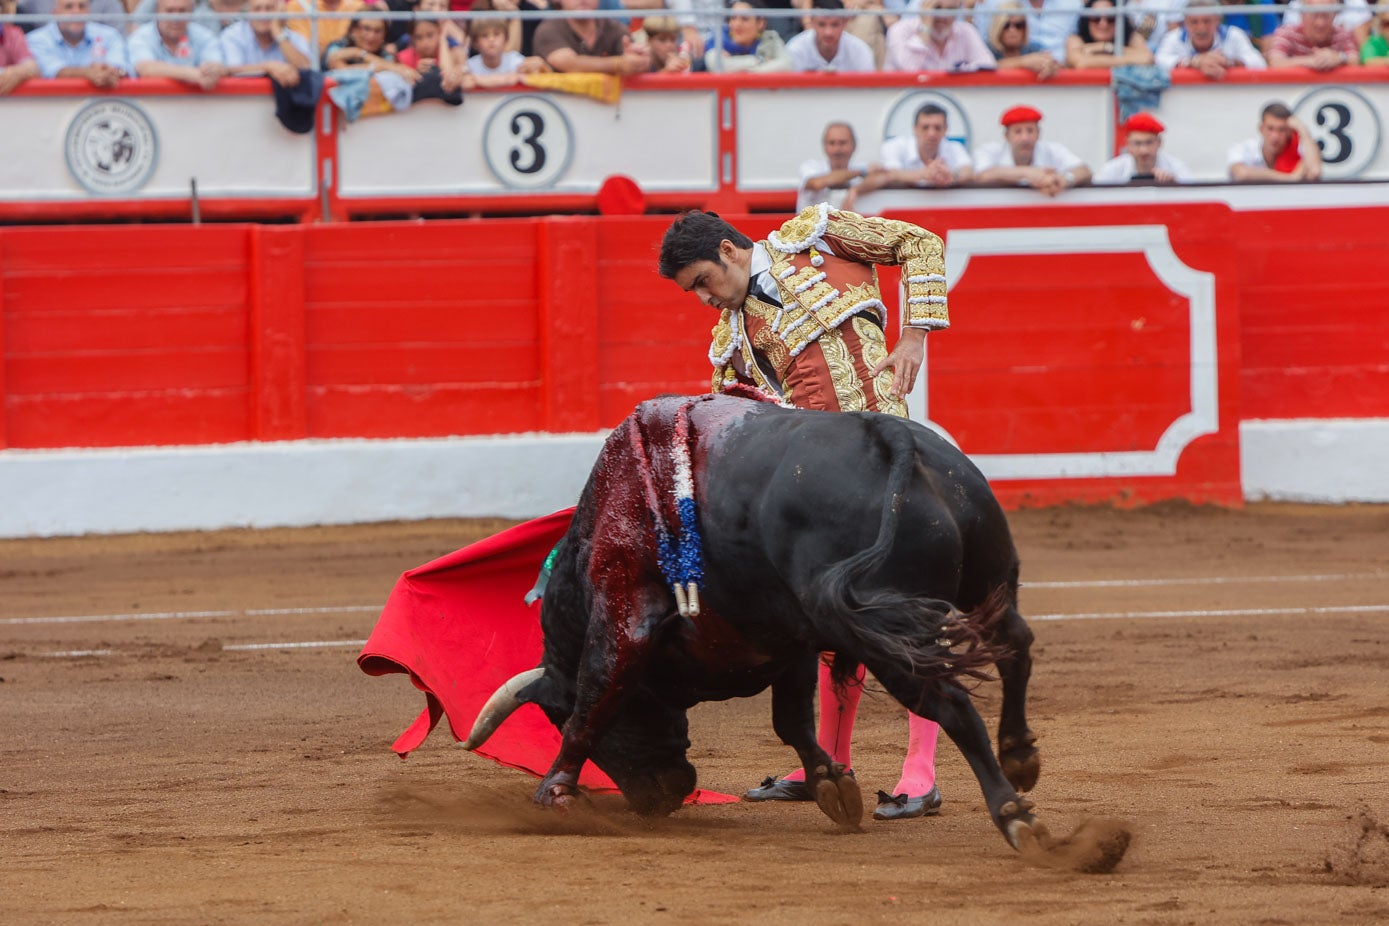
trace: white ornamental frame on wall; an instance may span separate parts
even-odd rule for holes
[[[1170,290],[1189,299],[1189,328],[1190,410],[1169,425],[1152,450],[1030,454],[987,454],[970,456],[988,478],[997,480],[1156,476],[1174,476],[1180,454],[1197,438],[1219,431],[1215,275],[1186,266],[1174,252],[1165,225],[962,230],[949,232],[946,253],[947,290],[952,289],[962,278],[972,257],[978,255],[1142,253],[1156,277]],[[953,438],[929,418],[929,399],[923,374],[909,399],[911,417],[927,422],[953,444]]]

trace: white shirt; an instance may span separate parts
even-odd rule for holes
[[[1267,68],[1267,62],[1254,46],[1247,33],[1238,27],[1221,25],[1218,29],[1213,48],[1230,60],[1240,62],[1243,66],[1252,70]],[[1167,33],[1159,44],[1155,54],[1155,63],[1165,70],[1189,65],[1190,59],[1200,53],[1193,47],[1186,28],[1182,27]]]
[[[817,48],[815,31],[806,29],[787,42],[786,49],[796,71],[876,72],[875,58],[871,47],[861,39],[846,32],[842,34],[837,52],[832,60],[826,61]]]
[[[1057,143],[1039,140],[1035,147],[1032,162],[1029,166],[1054,169],[1060,173],[1079,166],[1084,166],[1082,160],[1068,149]],[[977,149],[974,158],[974,166],[976,174],[995,167],[1015,167],[1011,148],[1005,141],[999,141],[986,144]]]
[[[1336,26],[1350,30],[1372,19],[1372,15],[1366,0],[1339,0],[1344,6],[1356,8],[1342,11],[1336,15],[1334,22]],[[1303,4],[1296,0],[1292,0],[1288,9],[1283,13],[1282,25],[1297,25],[1302,19]]]
[[[1136,170],[1135,160],[1131,154],[1124,153],[1102,165],[1094,174],[1092,182],[1098,185],[1122,185],[1131,181]],[[1188,183],[1192,181],[1191,173],[1184,163],[1160,150],[1156,159],[1156,167],[1173,175],[1175,181],[1179,183]]]
[[[1227,155],[1227,167],[1241,164],[1252,167],[1269,169],[1270,165],[1264,159],[1262,147],[1262,140],[1259,136],[1246,140],[1230,148]],[[1295,139],[1290,144],[1296,143]]]
[[[921,159],[917,142],[914,136],[896,136],[884,142],[880,157],[883,167],[890,170],[920,170],[926,166]],[[953,173],[957,173],[963,167],[971,167],[972,160],[967,149],[960,143],[947,138],[942,140],[937,153],[937,159],[942,160]]]
[[[835,208],[840,208],[850,186],[841,189],[825,188],[818,190],[809,190],[806,185],[808,179],[829,173],[831,169],[827,159],[823,157],[808,159],[800,165],[797,210],[802,210],[807,206],[823,201],[828,202]],[[866,170],[868,165],[859,160],[851,159],[849,169],[861,172]],[[857,177],[850,184],[857,182]]]
[[[473,55],[467,59],[467,70],[474,75],[509,75],[517,72],[520,66],[525,60],[524,56],[518,51],[513,50],[504,52],[496,69],[487,67],[481,54]]]

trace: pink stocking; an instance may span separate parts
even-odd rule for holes
[[[848,685],[841,691],[836,690],[831,679],[829,664],[822,658],[819,676],[820,714],[817,740],[820,746],[830,754],[833,760],[850,768],[851,746],[851,737],[865,674],[864,668],[860,666],[855,677],[856,681]],[[789,781],[803,781],[805,777],[803,768],[784,776]],[[930,743],[934,749],[934,735]]]
[[[920,797],[928,793],[935,784],[934,756],[940,727],[934,722],[909,713],[909,741],[907,755],[903,765],[902,776],[892,793]]]

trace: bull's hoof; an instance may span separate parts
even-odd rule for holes
[[[1101,874],[1111,872],[1123,858],[1131,840],[1131,831],[1124,821],[1102,818],[1092,818],[1084,821],[1069,835],[1060,839],[1054,838],[1040,821],[1017,819],[1008,823],[1006,829],[1007,838],[1027,861],[1042,867]]]
[[[821,766],[814,770],[815,785],[814,792],[816,803],[827,816],[843,829],[854,831],[860,830],[863,813],[863,802],[859,787],[854,777],[845,773],[844,766],[836,763],[828,768]]]
[[[1036,735],[1029,730],[1020,736],[1000,736],[999,741],[999,764],[1006,778],[1015,789],[1025,792],[1029,791],[1035,786],[1040,774],[1041,765],[1039,752],[1035,747]]]
[[[584,798],[582,794],[574,783],[562,781],[543,781],[534,797],[535,804],[542,809],[554,810],[562,813],[567,812],[577,807]]]

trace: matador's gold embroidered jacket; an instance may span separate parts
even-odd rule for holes
[[[935,234],[909,223],[836,211],[824,203],[809,207],[753,247],[766,248],[782,307],[750,294],[740,309],[723,311],[712,333],[710,359],[714,366],[712,390],[716,392],[741,379],[777,393],[798,407],[838,410],[873,410],[905,415],[905,404],[890,392],[891,370],[872,376],[871,369],[887,355],[883,331],[886,315],[878,284],[876,265],[901,265],[907,294],[903,323],[909,327],[944,328],[949,326],[942,240]],[[879,321],[876,326],[865,316],[872,314]]]

